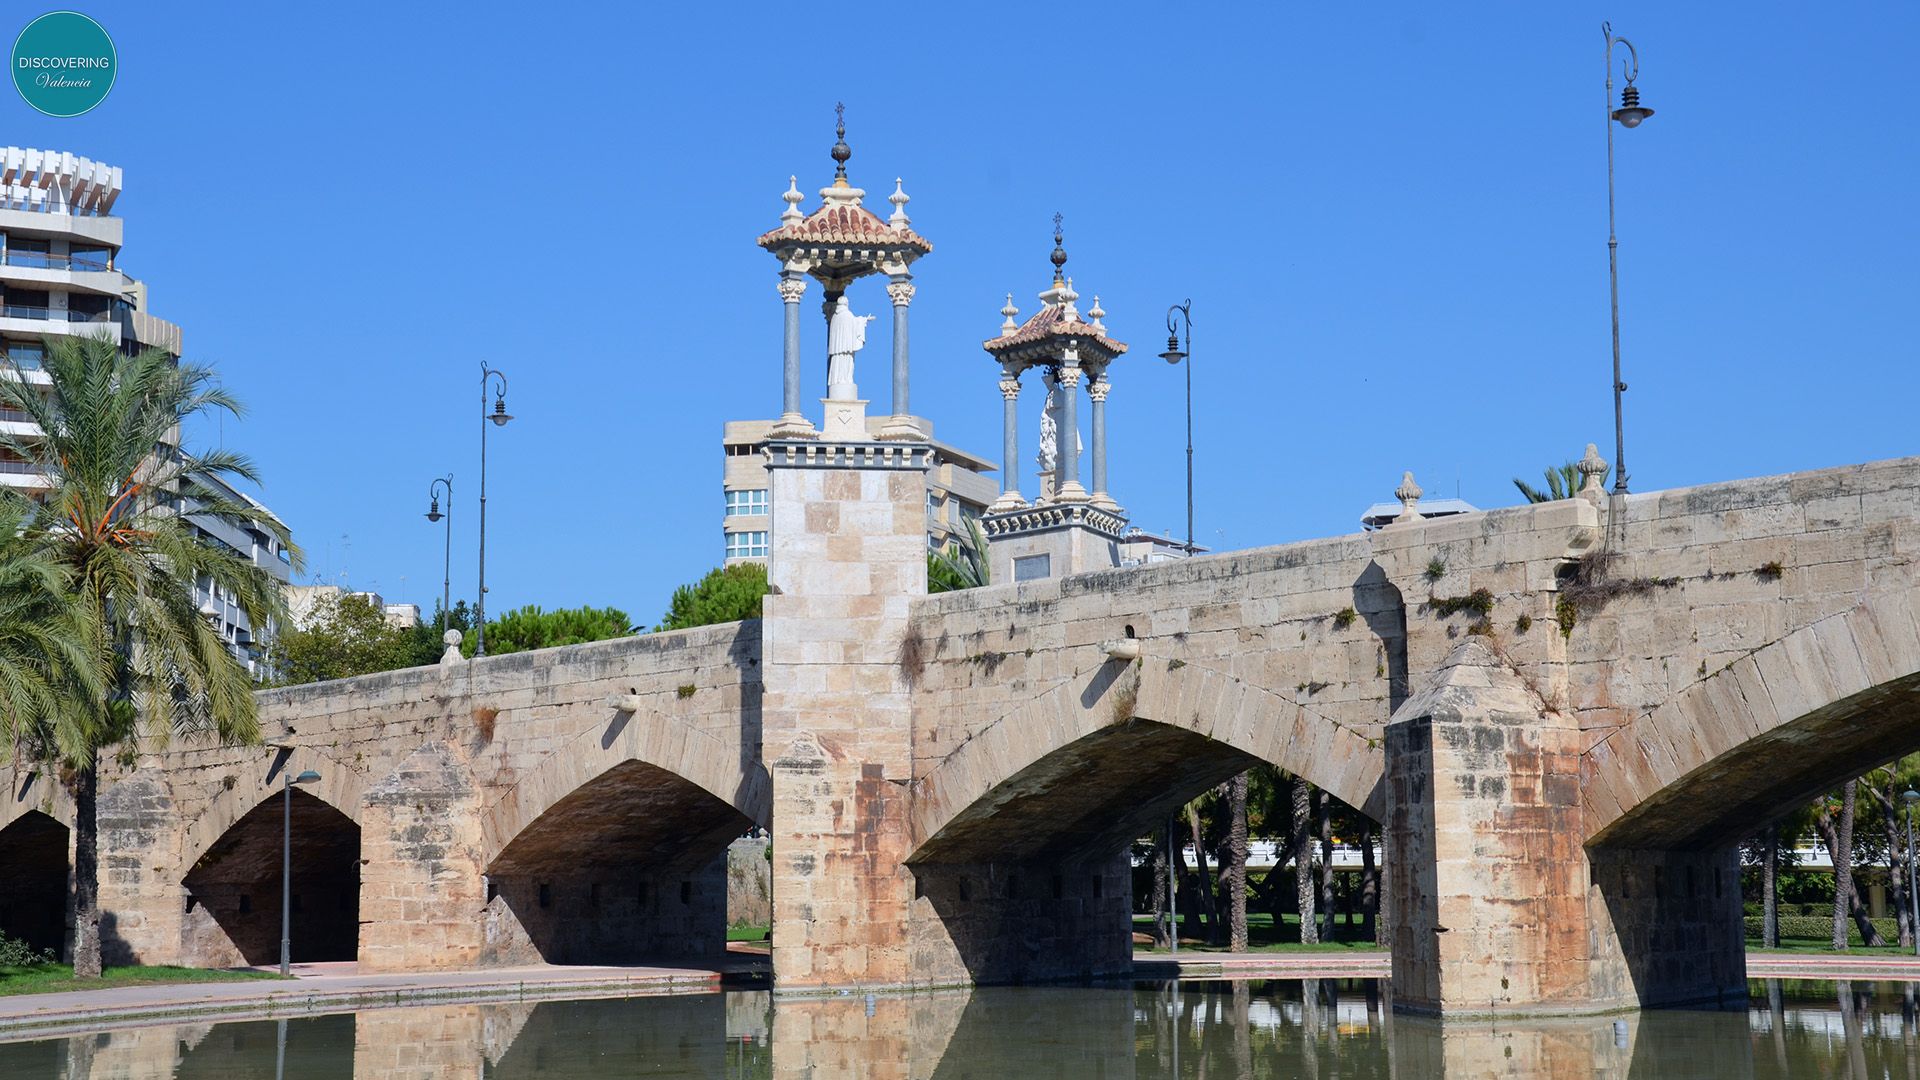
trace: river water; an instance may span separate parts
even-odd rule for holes
[[[125,1029],[67,1038],[0,1044],[0,1078],[7,1080],[192,1078],[410,1080],[433,1078],[840,1078],[991,1080],[1010,1077],[1122,1078],[1217,1078],[1642,1077],[1667,1079],[1736,1077],[1920,1078],[1920,1023],[1913,984],[1755,981],[1748,1009],[1722,1012],[1663,1011],[1548,1023],[1444,1023],[1391,1014],[1379,985],[1364,979],[981,989],[894,996],[774,1000],[763,990],[685,996],[400,1008],[295,1019],[210,1022]]]

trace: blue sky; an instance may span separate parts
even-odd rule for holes
[[[115,37],[123,67],[107,103],[77,120],[41,118],[13,95],[0,110],[7,143],[69,150],[125,167],[126,267],[252,410],[206,434],[259,459],[267,500],[294,528],[316,576],[431,606],[439,591],[442,534],[421,517],[432,477],[457,474],[455,595],[472,595],[479,361],[505,370],[516,421],[491,440],[489,487],[489,606],[611,604],[650,624],[673,588],[720,561],[720,424],[779,411],[781,315],[773,262],[752,240],[776,222],[789,173],[811,194],[831,179],[832,104],[847,102],[852,176],[881,212],[897,175],[935,252],[915,266],[914,403],[946,439],[998,459],[1000,402],[981,340],[996,332],[1006,291],[1030,314],[1048,280],[1051,215],[1064,212],[1075,285],[1134,351],[1113,370],[1111,488],[1143,527],[1183,529],[1181,374],[1158,359],[1168,304],[1193,298],[1198,540],[1241,548],[1345,532],[1411,468],[1428,491],[1492,507],[1518,499],[1509,481],[1598,444],[1611,459],[1601,19],[1639,46],[1650,122],[1617,141],[1629,462],[1636,491],[1912,454],[1917,150],[1919,7],[1700,4],[1318,5],[878,6],[833,15],[794,5],[170,5],[86,4]],[[877,407],[886,402],[884,317],[858,374]],[[825,384],[824,329],[807,321],[808,404]],[[885,293],[871,280],[853,292],[855,310],[885,314]],[[1031,456],[1037,422],[1030,393],[1022,447]]]

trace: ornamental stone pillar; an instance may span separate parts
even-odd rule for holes
[[[776,437],[799,437],[813,433],[813,426],[801,411],[801,339],[800,302],[806,290],[807,280],[803,273],[793,270],[783,270],[777,286],[784,308],[783,364],[783,404],[781,417],[773,432]]]
[[[1111,383],[1102,375],[1089,382],[1088,391],[1091,402],[1092,479],[1092,500],[1105,508],[1116,505],[1108,492],[1106,441],[1105,403]]]
[[[1019,492],[1018,471],[1018,412],[1017,403],[1020,392],[1019,369],[1006,368],[998,385],[1003,397],[1003,461],[1000,496],[990,508],[991,513],[1023,507],[1026,502]]]
[[[1060,463],[1060,483],[1055,493],[1055,501],[1083,502],[1088,500],[1088,494],[1080,479],[1077,392],[1082,376],[1076,351],[1069,350],[1066,356],[1067,362],[1059,371],[1058,382],[1061,388],[1063,411],[1061,429],[1056,438]]]
[[[909,307],[915,293],[910,274],[902,268],[889,272],[887,291],[893,306],[892,379],[892,417],[880,434],[883,439],[918,439],[923,435],[910,421]]]

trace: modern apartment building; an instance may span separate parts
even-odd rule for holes
[[[723,428],[724,563],[729,564],[766,561],[771,528],[768,513],[769,482],[764,448],[777,420],[728,421]],[[933,438],[933,422],[917,416],[911,421],[926,434],[933,447],[933,464],[928,473],[927,533],[929,550],[942,549],[950,539],[969,537],[969,522],[978,518],[999,493],[997,482],[987,476],[996,467],[988,460]],[[876,436],[892,417],[869,417],[868,428]]]
[[[48,338],[108,335],[127,353],[157,347],[176,359],[182,354],[181,328],[148,312],[146,286],[119,268],[125,221],[111,212],[122,190],[122,169],[63,152],[0,147],[0,376],[46,386],[50,380],[41,370]],[[197,582],[195,602],[217,624],[232,653],[257,674],[263,672],[263,648],[275,628],[250,626],[244,614],[210,581]],[[239,530],[210,518],[194,516],[192,504],[178,503],[204,538],[241,553],[285,582],[289,574],[288,553],[263,532]],[[46,485],[32,464],[0,452],[0,484],[31,494]],[[24,414],[0,409],[0,428],[29,439],[39,433]],[[258,505],[250,497],[209,479],[208,484],[221,496]]]

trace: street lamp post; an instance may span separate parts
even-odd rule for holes
[[[1192,396],[1190,350],[1191,324],[1190,311],[1191,301],[1189,299],[1169,308],[1167,319],[1169,334],[1167,349],[1160,356],[1170,364],[1179,364],[1186,360],[1186,466],[1187,534],[1186,554],[1189,558],[1195,553],[1193,514],[1193,481]],[[1184,346],[1179,331],[1180,327],[1185,329]],[[1176,314],[1180,315],[1180,325],[1176,326]]]
[[[487,589],[485,582],[486,471],[487,425],[503,426],[514,417],[505,411],[504,398],[506,383],[504,375],[483,363],[482,390],[482,430],[480,462],[479,513],[479,574],[476,625],[475,658],[486,656],[485,633],[485,606]],[[492,381],[497,379],[499,383],[491,413],[486,410],[486,396]]]
[[[435,479],[430,486],[430,509],[425,516],[431,522],[447,521],[443,567],[443,595],[441,629],[444,634],[450,617],[450,566],[453,477],[451,473],[445,477]],[[440,512],[438,494],[444,484],[448,508],[444,514]]]
[[[1613,368],[1613,397],[1616,432],[1615,480],[1614,494],[1628,494],[1628,473],[1625,456],[1622,396],[1627,387],[1621,376],[1618,299],[1617,240],[1615,229],[1614,144],[1613,123],[1617,121],[1625,128],[1632,129],[1654,114],[1654,110],[1640,105],[1638,88],[1634,85],[1638,72],[1637,52],[1630,42],[1613,34],[1609,23],[1602,22],[1606,43],[1606,76],[1607,164],[1609,231],[1608,238]],[[1613,107],[1612,52],[1615,44],[1625,46],[1629,58],[1622,61],[1626,86],[1622,88],[1620,108]]]
[[[292,747],[278,746],[273,748],[282,752],[281,770],[283,781],[283,808],[282,929],[280,956],[280,975],[290,975],[290,930],[291,896],[290,880],[291,866],[291,791],[294,784],[314,783],[322,779],[316,771],[307,770],[294,777],[290,770]]]
[[[1914,841],[1914,807],[1916,802],[1920,802],[1920,791],[1909,788],[1902,795],[1907,811],[1908,822],[1909,900],[1913,923],[1913,935],[1915,955],[1920,957],[1920,894],[1915,891],[1917,877]]]

